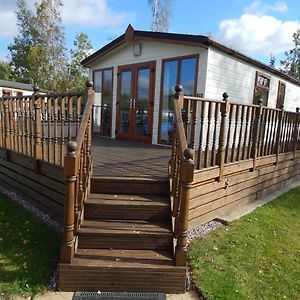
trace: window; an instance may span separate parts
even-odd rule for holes
[[[113,85],[113,68],[108,68],[110,69],[95,70],[93,74],[94,88],[95,92],[100,94],[100,103],[95,105],[94,114],[94,123],[100,116],[100,134],[104,136],[111,136],[111,129],[112,107]]]
[[[284,82],[280,81],[279,80],[278,89],[277,101],[276,108],[281,108],[284,103],[286,87],[286,84]]]
[[[173,109],[173,97],[175,92],[174,88],[177,83],[181,84],[183,87],[183,91],[184,95],[195,95],[196,91],[197,66],[198,62],[198,56],[192,56],[188,57],[183,57],[176,59],[172,59],[163,61],[162,80],[161,100],[160,119],[160,125],[159,142],[169,144],[171,141],[173,129],[174,114]]]
[[[253,102],[254,104],[258,104],[258,100],[261,99],[262,99],[262,104],[263,106],[267,106],[268,102],[269,91],[270,85],[270,77],[268,77],[268,76],[258,72],[256,72],[256,78],[255,82],[254,95]]]

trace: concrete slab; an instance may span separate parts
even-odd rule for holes
[[[167,295],[167,300],[199,300],[199,298],[195,292],[193,291],[189,291],[184,294],[173,294]]]
[[[257,200],[251,203],[246,204],[235,207],[234,211],[232,211],[228,213],[221,216],[219,218],[228,222],[238,219],[243,216],[255,210],[256,208],[261,206],[273,200],[282,194],[286,192],[295,187],[300,186],[300,181],[295,181],[294,183],[286,187],[280,189],[266,196],[262,199]]]

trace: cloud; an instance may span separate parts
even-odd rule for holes
[[[100,28],[104,28],[115,29],[123,23],[128,23],[128,21],[133,15],[126,12],[113,11],[107,3],[107,0],[63,0],[64,4],[61,11],[63,24],[66,26],[78,25],[83,26],[94,26]],[[15,14],[16,6],[16,0],[0,0],[0,18],[1,22],[0,39],[11,38],[17,35],[18,31]],[[26,4],[30,9],[34,9],[34,4],[38,0],[26,0]]]
[[[256,0],[244,9],[245,13],[252,14],[262,15],[266,13],[274,12],[278,12],[282,13],[287,11],[288,10],[288,6],[285,2],[281,1],[275,2],[277,3],[269,4],[263,3],[263,2],[259,0]]]
[[[131,14],[124,12],[119,12],[111,10],[108,6],[106,0],[65,0],[62,12],[62,17],[64,25],[75,25],[92,26],[96,26],[104,28],[115,28],[125,22],[128,22],[128,18],[130,18]]]
[[[244,53],[255,55],[269,55],[270,53],[277,54],[292,48],[293,44],[293,33],[300,27],[300,23],[297,21],[282,21],[272,16],[264,15],[244,14],[238,19],[226,19],[221,22],[219,26],[219,39],[225,44]]]

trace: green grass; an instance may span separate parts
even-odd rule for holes
[[[248,299],[267,300],[300,299],[300,186],[282,195],[275,200],[236,221],[232,222],[229,226],[223,227],[201,238],[196,239],[192,244],[189,253],[189,257],[194,283],[211,300],[221,299],[238,300]]]
[[[0,295],[4,296],[9,295],[20,295],[32,297],[37,294],[45,291],[58,257],[61,239],[61,235],[49,226],[43,223],[36,217],[27,211],[22,207],[0,192]]]

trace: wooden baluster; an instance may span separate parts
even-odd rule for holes
[[[235,122],[233,138],[232,148],[231,155],[231,162],[235,161],[236,149],[236,143],[237,137],[238,125],[239,115],[240,107],[239,105],[235,105],[236,110],[235,113]]]
[[[263,149],[264,143],[265,124],[265,116],[266,110],[264,106],[262,109],[262,110],[260,126],[260,132],[259,139],[257,156],[259,157],[262,156]]]
[[[34,106],[35,116],[34,135],[34,155],[36,166],[36,171],[40,171],[39,170],[38,160],[42,159],[41,140],[41,100],[37,95],[35,98]]]
[[[66,184],[67,188],[64,218],[64,239],[63,244],[61,248],[60,255],[60,262],[65,263],[71,263],[74,255],[74,209],[76,185],[77,163],[78,165],[76,156],[77,146],[76,142],[72,141],[67,144],[67,153],[64,159],[64,173],[66,177]]]
[[[190,135],[190,139],[189,148],[194,149],[195,149],[195,135],[196,131],[197,117],[197,113],[198,101],[194,101],[193,104],[192,111],[191,128]]]
[[[16,143],[15,141],[16,147],[16,151],[20,152],[21,154],[21,150],[20,133],[20,121],[19,108],[19,104],[20,98],[17,98],[15,101],[15,121],[16,139]]]
[[[193,181],[194,171],[194,160],[193,162],[194,155],[194,151],[191,149],[186,149],[184,152],[184,158],[182,163],[181,176],[180,174],[181,182],[181,191],[180,212],[177,229],[177,243],[175,253],[176,266],[186,266],[187,258],[187,244],[188,222],[189,207],[190,195],[190,191],[191,185]]]
[[[54,137],[53,154],[54,152],[53,160],[54,164],[57,164],[58,158],[59,157],[58,150],[58,115],[58,97],[56,97],[55,96],[53,104],[55,106],[53,107],[54,113],[53,118],[54,116]]]
[[[60,152],[61,157],[60,162],[60,164],[63,165],[63,158],[65,154],[65,141],[64,143],[65,135],[65,97],[62,97],[61,100],[60,118],[61,124],[61,135]]]
[[[219,138],[219,145],[217,157],[217,163],[219,166],[220,171],[218,180],[220,181],[223,179],[225,160],[225,143],[226,123],[226,118],[229,110],[229,106],[230,106],[228,98],[229,98],[228,94],[226,92],[224,93],[223,94],[223,102],[220,107],[221,115],[220,133]]]
[[[41,124],[42,128],[41,130],[42,148],[42,158],[43,160],[47,160],[47,151],[46,134],[46,117],[47,115],[46,110],[45,97],[41,97]]]
[[[243,133],[244,117],[245,110],[245,106],[243,105],[241,108],[241,112],[240,125],[240,129],[238,137],[237,155],[237,161],[239,161],[240,160],[241,152],[242,137]]]
[[[214,166],[216,163],[216,148],[217,130],[218,119],[220,108],[220,103],[215,103],[214,120],[213,140],[211,154],[211,166]]]
[[[51,97],[48,97],[47,100],[47,120],[48,138],[48,161],[51,162],[52,162],[52,154],[51,156],[52,150],[52,115],[52,101]]]
[[[281,144],[280,153],[284,153],[285,151],[285,147],[287,139],[286,133],[287,129],[288,117],[288,112],[283,112],[282,130],[281,139]]]
[[[203,144],[204,126],[204,122],[206,106],[206,101],[203,100],[201,104],[201,109],[200,126],[199,143],[198,150],[197,165],[197,169],[200,169],[202,164],[202,148]]]
[[[210,149],[209,151],[210,135],[210,129],[212,114],[212,102],[209,102],[208,105],[208,114],[207,125],[206,142],[205,152],[204,163],[204,168],[207,168],[208,166],[208,161],[209,155]]]
[[[226,146],[225,155],[225,162],[227,163],[229,161],[230,147],[231,130],[232,123],[233,111],[233,105],[229,105],[229,111],[230,111],[229,115],[228,130]]]
[[[190,140],[189,138],[191,129],[190,126],[191,125],[190,118],[191,102],[191,100],[189,99],[185,99],[185,109],[184,126],[185,130],[186,138],[188,142],[188,144],[190,144]]]
[[[293,160],[295,160],[296,156],[296,155],[298,140],[300,120],[300,112],[299,114],[300,108],[298,107],[297,106],[296,111],[295,122],[293,136]]]
[[[70,97],[68,99],[68,112],[67,110],[68,116],[68,141],[71,141],[72,135],[72,128],[73,112],[73,99],[74,98]]]
[[[248,149],[247,158],[251,158],[253,145],[253,141],[254,127],[254,123],[256,115],[256,109],[255,107],[251,107],[251,118],[249,132]]]
[[[11,150],[15,150],[15,137],[14,120],[14,114],[13,103],[13,99],[9,98],[11,99],[8,99],[9,114],[10,130],[10,135],[11,139],[10,143],[11,147]]]
[[[11,139],[10,135],[11,131],[10,129],[9,112],[9,101],[10,100],[6,99],[3,104],[4,106],[4,111],[5,129],[5,146],[6,150],[12,149],[11,148]],[[7,154],[7,158],[8,160],[8,156]],[[7,153],[8,155],[8,152]]]
[[[25,154],[26,154],[26,144],[25,127],[25,111],[24,113],[25,105],[25,100],[23,97],[20,102],[20,119],[21,143],[22,153]]]
[[[278,115],[278,122],[276,136],[276,144],[275,146],[276,150],[275,155],[276,153],[276,165],[278,164],[278,160],[279,154],[281,150],[281,139],[282,127],[282,123],[284,115],[284,111],[283,110],[284,106],[282,105],[281,104],[281,109]]]
[[[276,110],[274,110],[273,127],[272,137],[271,146],[271,154],[276,154],[276,139],[278,123],[279,115],[280,111]]]
[[[35,144],[34,135],[34,122],[35,124],[34,115],[34,99],[35,98],[31,97],[29,99],[29,121],[30,139],[30,156],[33,157],[34,155],[34,142]]]
[[[294,134],[293,136],[294,131],[294,127],[296,114],[291,112],[290,113],[290,118],[289,135],[289,139],[288,150],[286,151],[290,152],[293,151],[293,142],[294,140],[293,141]]]
[[[247,157],[247,144],[249,128],[249,123],[251,107],[250,106],[246,106],[248,107],[245,107],[246,111],[245,130],[243,145],[242,154],[242,158],[244,161]]]
[[[81,113],[82,101],[82,97],[80,96],[81,97],[77,97],[77,101],[76,116],[76,136],[77,136],[80,125],[81,117]]]
[[[253,127],[253,132],[252,137],[253,137],[251,158],[253,159],[253,172],[256,168],[256,161],[259,149],[260,135],[261,116],[262,114],[262,101],[260,98],[258,101],[259,106],[257,107],[256,108],[255,113],[255,117]]]
[[[265,155],[270,155],[271,153],[271,145],[273,133],[274,118],[274,114],[275,110],[273,109],[271,109],[269,115],[268,131],[267,140],[267,144],[266,151]]]
[[[172,215],[173,217],[177,217],[179,212],[179,203],[180,199],[179,196],[180,191],[179,187],[180,181],[180,175],[181,157],[179,151],[178,143],[179,143],[178,139],[176,138],[176,161],[176,172],[174,177],[175,177],[173,188],[174,192],[174,198]]]

